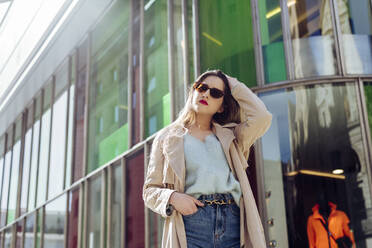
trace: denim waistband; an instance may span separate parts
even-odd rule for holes
[[[235,200],[234,199],[231,193],[213,193],[215,194],[200,195],[198,198],[198,200],[202,201],[205,200],[227,200],[231,199]]]

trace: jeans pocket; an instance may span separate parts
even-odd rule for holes
[[[236,216],[240,216],[240,209],[238,205],[234,203],[235,204],[231,204],[230,203],[229,208],[232,214]]]
[[[191,214],[187,215],[183,215],[183,217],[187,218],[192,217],[196,215],[200,212],[201,207],[198,206],[197,209],[197,211]]]

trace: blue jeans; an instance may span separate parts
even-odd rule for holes
[[[197,206],[198,210],[194,213],[189,215],[183,215],[183,219],[185,227],[188,248],[240,248],[240,208],[234,201],[232,204],[220,205],[215,204],[207,205],[203,200],[224,199],[226,200],[233,199],[232,195],[229,193],[224,194],[220,193],[215,194],[206,195],[202,195],[197,199],[204,203],[204,207]]]

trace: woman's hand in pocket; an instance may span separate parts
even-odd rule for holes
[[[203,203],[191,196],[187,194],[177,192],[173,192],[170,197],[169,202],[169,203],[173,205],[173,207],[183,215],[190,215],[194,213],[198,210],[197,206],[204,206],[204,203]]]

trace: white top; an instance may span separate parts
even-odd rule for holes
[[[188,133],[184,137],[184,149],[186,168],[186,172],[185,193],[193,196],[197,199],[202,194],[227,193],[231,193],[238,207],[241,194],[241,190],[239,182],[235,178],[230,169],[221,144],[215,135],[211,134],[206,137],[204,142]]]

